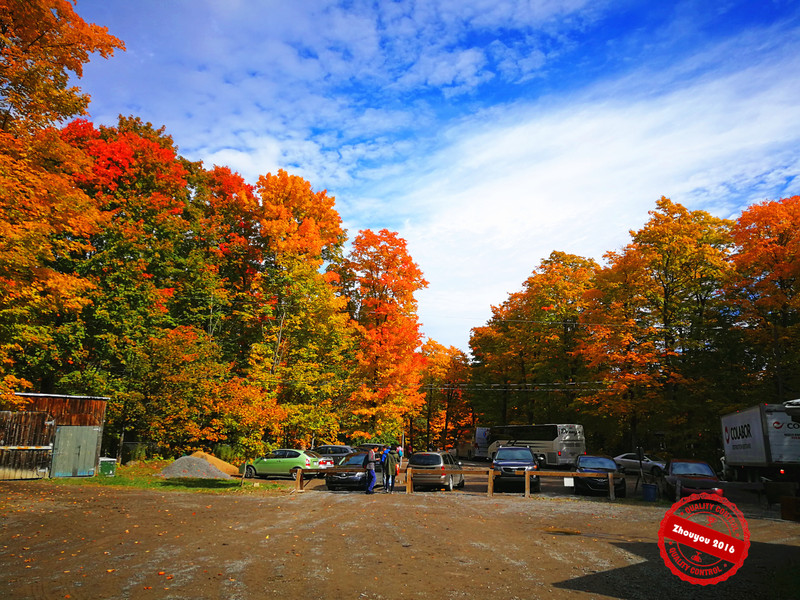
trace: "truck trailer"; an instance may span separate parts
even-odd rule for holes
[[[800,423],[793,420],[782,404],[762,404],[722,416],[721,425],[726,479],[733,481],[747,481],[751,482],[770,481],[800,482]]]

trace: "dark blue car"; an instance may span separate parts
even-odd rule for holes
[[[501,446],[496,453],[492,465],[494,471],[499,473],[494,475],[494,487],[498,490],[502,485],[513,483],[524,485],[525,471],[538,471],[537,457],[530,448],[523,446]],[[541,487],[540,478],[532,474],[530,478],[531,491],[539,492]]]
[[[341,490],[345,489],[366,490],[366,473],[363,469],[365,459],[367,452],[357,452],[346,455],[337,466],[337,469],[349,467],[363,468],[360,470],[326,473],[325,476],[326,487],[330,490]]]
[[[575,471],[579,473],[596,473],[621,475],[624,471],[615,462],[611,457],[591,455],[580,455],[577,460]],[[574,489],[576,494],[599,494],[608,495],[608,477],[574,477]],[[615,497],[626,497],[626,482],[624,477],[614,477],[614,484]]]

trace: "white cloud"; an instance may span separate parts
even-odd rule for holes
[[[486,125],[481,116],[446,133],[454,141],[431,160],[433,175],[416,187],[412,183],[401,201],[414,205],[418,213],[400,233],[408,239],[410,251],[431,284],[420,296],[420,312],[427,336],[466,349],[469,328],[481,325],[490,315],[489,306],[504,301],[551,251],[559,250],[601,260],[604,252],[618,249],[629,241],[628,230],[641,228],[661,194],[690,208],[708,210],[720,217],[735,216],[744,206],[779,191],[798,174],[800,163],[800,104],[794,102],[800,92],[799,81],[782,75],[799,70],[797,55],[790,52],[782,60],[763,63],[716,79],[709,76],[660,95],[620,94],[600,100],[594,89],[559,106],[513,106]]]
[[[95,97],[90,111],[99,122],[114,122],[118,113],[132,113],[167,129],[185,156],[234,167],[253,183],[259,175],[282,167],[309,180],[315,189],[329,188],[351,236],[364,227],[399,229],[431,284],[420,296],[421,316],[428,336],[465,349],[470,327],[483,325],[492,304],[501,303],[553,249],[597,258],[627,242],[628,230],[640,228],[662,193],[693,209],[705,208],[720,216],[733,217],[746,204],[800,188],[800,130],[798,73],[800,50],[794,21],[742,28],[729,36],[715,28],[718,8],[690,2],[653,12],[662,20],[634,20],[643,3],[588,0],[455,0],[266,2],[199,0],[142,0],[134,4],[82,0],[76,8],[126,41],[129,51],[107,61],[92,61],[81,85]],[[630,17],[634,26],[604,33]],[[595,23],[608,14],[612,23]]]

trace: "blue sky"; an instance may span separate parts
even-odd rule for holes
[[[467,351],[470,328],[483,325],[492,312],[554,249],[597,259],[627,244],[630,230],[641,228],[660,196],[731,219],[752,203],[800,194],[800,2],[785,0],[731,0],[652,3],[638,0],[429,0],[425,1],[229,0],[78,0],[77,12],[86,20],[107,26],[128,48],[109,60],[93,59],[78,84],[91,95],[90,116],[97,123],[115,124],[118,114],[135,115],[165,128],[186,158],[232,167],[254,183],[259,175],[282,168],[332,195],[352,239],[361,228],[398,230],[430,284],[417,298],[425,336]]]

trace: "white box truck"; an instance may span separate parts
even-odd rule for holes
[[[800,422],[793,421],[782,404],[761,404],[756,406],[725,415],[721,417],[721,428],[726,476],[728,480],[757,482],[763,479],[774,481],[800,481]]]
[[[483,460],[488,459],[488,450],[489,442],[488,442],[490,427],[476,427],[472,439],[463,441],[456,446],[456,455],[460,458],[465,458],[469,460]]]

